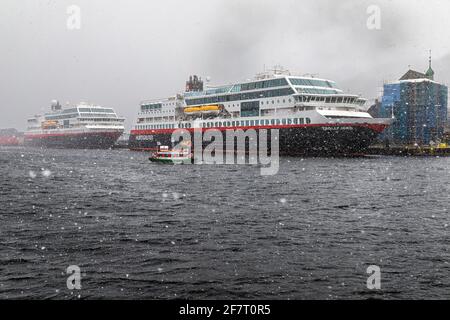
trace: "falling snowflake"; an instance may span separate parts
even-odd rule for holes
[[[47,178],[51,176],[52,174],[53,173],[49,170],[47,169],[43,169],[41,173],[43,177]]]

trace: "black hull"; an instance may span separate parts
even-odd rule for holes
[[[87,134],[65,135],[49,135],[47,136],[43,135],[36,137],[25,137],[25,145],[29,146],[49,148],[63,148],[86,149],[107,149],[112,148],[122,133],[120,132],[115,132],[113,133],[93,133]]]
[[[304,156],[323,156],[346,155],[363,154],[377,137],[380,131],[369,126],[339,127],[317,127],[289,128],[283,128],[279,129],[279,150],[281,155]],[[130,150],[153,151],[157,149],[159,145],[173,147],[170,132],[163,133],[141,134],[131,132],[129,143]],[[269,143],[270,145],[270,130],[267,130]],[[204,142],[203,147],[210,143]],[[194,145],[193,136],[191,132],[192,141]],[[259,135],[259,129],[255,130]],[[223,134],[224,138],[227,136]]]

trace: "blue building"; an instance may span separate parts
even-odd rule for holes
[[[431,66],[431,59],[430,57],[429,67],[426,73],[420,73],[411,69],[396,82],[384,85],[384,90],[379,113],[379,117],[394,117],[395,120],[391,127],[384,131],[382,138],[398,144],[407,144],[428,145],[439,142],[443,139],[445,126],[447,121],[447,109],[448,87],[434,81],[434,72]]]

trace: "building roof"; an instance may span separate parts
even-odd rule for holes
[[[407,80],[418,79],[422,79],[427,78],[427,75],[423,73],[410,69],[398,80]]]

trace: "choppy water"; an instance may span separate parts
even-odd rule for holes
[[[95,151],[4,148],[0,150],[0,298],[137,298],[248,298],[299,299],[396,298],[450,298],[450,247],[449,184],[450,158],[405,158],[387,157],[326,159],[316,158],[283,158],[277,176],[261,176],[257,166],[173,166],[148,163],[146,154],[126,151]],[[66,267],[77,264],[82,270],[82,291],[70,292],[66,286]],[[366,288],[366,268],[373,263],[381,267],[381,291],[374,292]]]

